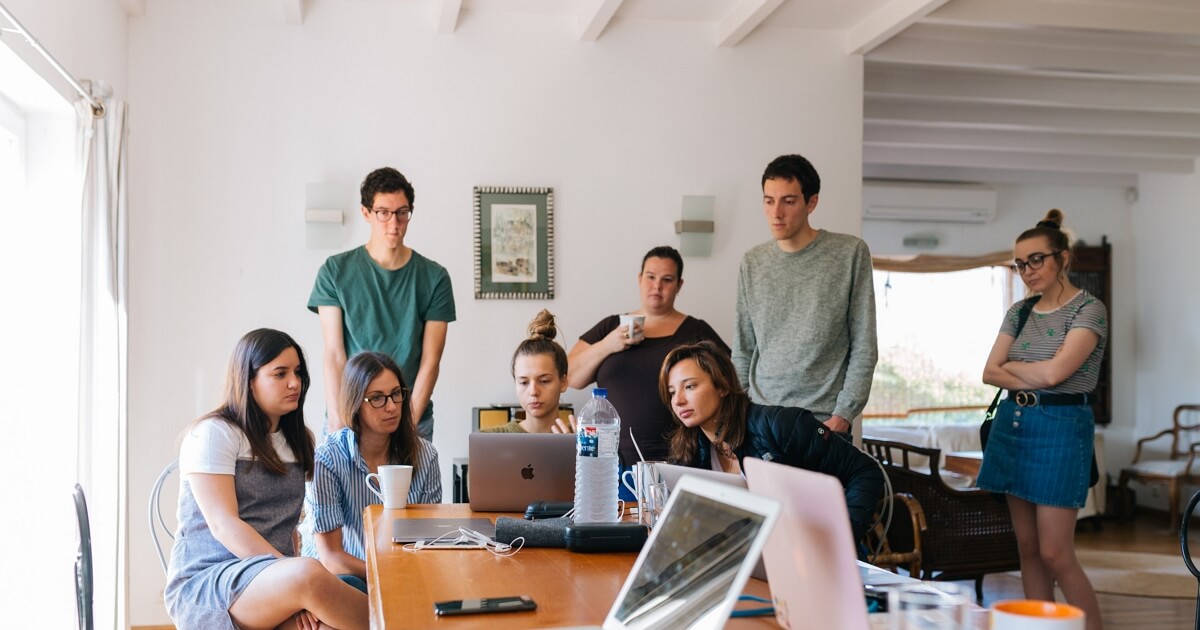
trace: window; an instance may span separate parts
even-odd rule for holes
[[[70,491],[77,478],[80,240],[79,193],[63,183],[73,171],[75,123],[71,107],[44,81],[26,76],[33,73],[5,45],[0,46],[0,160],[0,279],[4,287],[5,324],[0,332],[5,361],[0,361],[0,400],[4,401],[6,455],[0,459],[0,478],[4,479],[3,502],[17,518],[6,518],[0,526],[0,538],[13,542],[6,557],[10,570],[0,573],[0,589],[7,601],[21,603],[4,607],[5,623],[13,627],[75,627],[71,566],[75,559],[76,524]],[[105,516],[89,505],[94,531]]]
[[[863,414],[870,421],[934,423],[980,421],[980,408],[989,405],[996,389],[981,382],[983,367],[998,332],[1003,315],[1012,302],[1023,297],[1024,286],[1015,281],[1010,271],[1001,267],[984,267],[965,271],[937,273],[874,272],[879,355],[869,402]]]

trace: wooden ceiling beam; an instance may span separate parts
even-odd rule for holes
[[[1143,111],[1200,113],[1200,84],[1092,79],[995,72],[968,71],[955,69],[923,68],[868,63],[864,71],[864,96],[907,98],[974,103],[1028,104]]]
[[[716,26],[717,36],[717,45],[721,47],[734,47],[753,31],[782,4],[785,0],[740,0],[730,12],[720,19]]]
[[[1200,82],[1200,45],[1167,41],[1163,42],[1141,36],[1133,39],[1089,33],[1074,34],[1044,29],[987,28],[920,24],[876,48],[867,58],[870,62],[969,69],[1048,72],[1092,78],[1133,79],[1152,79],[1185,82]]]
[[[1178,113],[1134,112],[1012,105],[994,105],[986,107],[959,103],[937,103],[903,100],[869,98],[864,101],[864,121],[962,129],[967,128],[1108,134],[1112,135],[1200,137],[1200,114]]]
[[[1110,135],[981,129],[952,129],[886,124],[869,122],[864,125],[864,145],[921,148],[969,149],[999,151],[1017,151],[1037,153],[1138,157],[1181,157],[1190,159],[1200,155],[1200,138],[1186,138],[1163,136],[1114,136]]]
[[[579,28],[578,37],[580,41],[593,42],[597,40],[612,19],[624,0],[592,0],[583,6],[583,10],[579,17]]]
[[[285,23],[291,25],[299,25],[303,24],[304,18],[304,0],[281,0],[281,4]]]
[[[846,31],[848,55],[864,55],[945,4],[949,0],[892,0]]]
[[[1161,173],[1190,174],[1194,172],[1196,160],[1192,158],[1146,158],[1115,156],[1076,155],[1066,156],[1054,154],[996,151],[978,151],[966,149],[917,149],[898,147],[868,146],[863,147],[863,162],[935,166],[949,166],[994,169],[1011,169],[1077,172],[1110,173]]]
[[[440,34],[453,34],[456,30],[458,21],[461,13],[462,0],[438,0],[436,21],[436,32]]]
[[[1150,33],[1200,35],[1200,3],[1194,3],[1189,6],[1173,3],[1158,3],[1148,0],[1137,2],[1101,2],[1093,0],[956,0],[938,9],[930,15],[931,21],[950,23],[993,24],[1013,24]]]

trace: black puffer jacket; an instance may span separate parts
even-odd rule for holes
[[[836,477],[843,486],[855,541],[861,541],[873,520],[875,508],[884,493],[884,481],[883,472],[872,458],[843,438],[838,436],[806,410],[801,408],[758,405],[751,403],[748,410],[746,439],[736,453],[740,464],[745,457],[754,457],[826,474]],[[710,441],[701,431],[697,460],[688,464],[694,467],[706,467],[710,461]]]

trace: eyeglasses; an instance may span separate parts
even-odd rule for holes
[[[385,394],[379,393],[368,396],[363,400],[375,408],[381,408],[385,406],[388,398],[394,403],[398,404],[404,401],[406,396],[407,390],[403,388],[398,388],[390,394]]]
[[[379,222],[388,223],[394,215],[401,223],[407,222],[411,219],[412,213],[411,208],[403,208],[397,211],[385,210],[380,210],[374,209],[370,210]]]
[[[1045,261],[1048,257],[1055,256],[1064,250],[1058,250],[1048,253],[1035,253],[1028,256],[1027,260],[1023,261],[1016,258],[1010,268],[1016,273],[1021,274],[1028,268],[1032,270],[1038,270],[1044,265]]]

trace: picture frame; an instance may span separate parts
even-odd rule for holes
[[[474,188],[473,218],[474,238],[475,299],[554,299],[554,263],[553,189],[537,187],[478,187]]]

